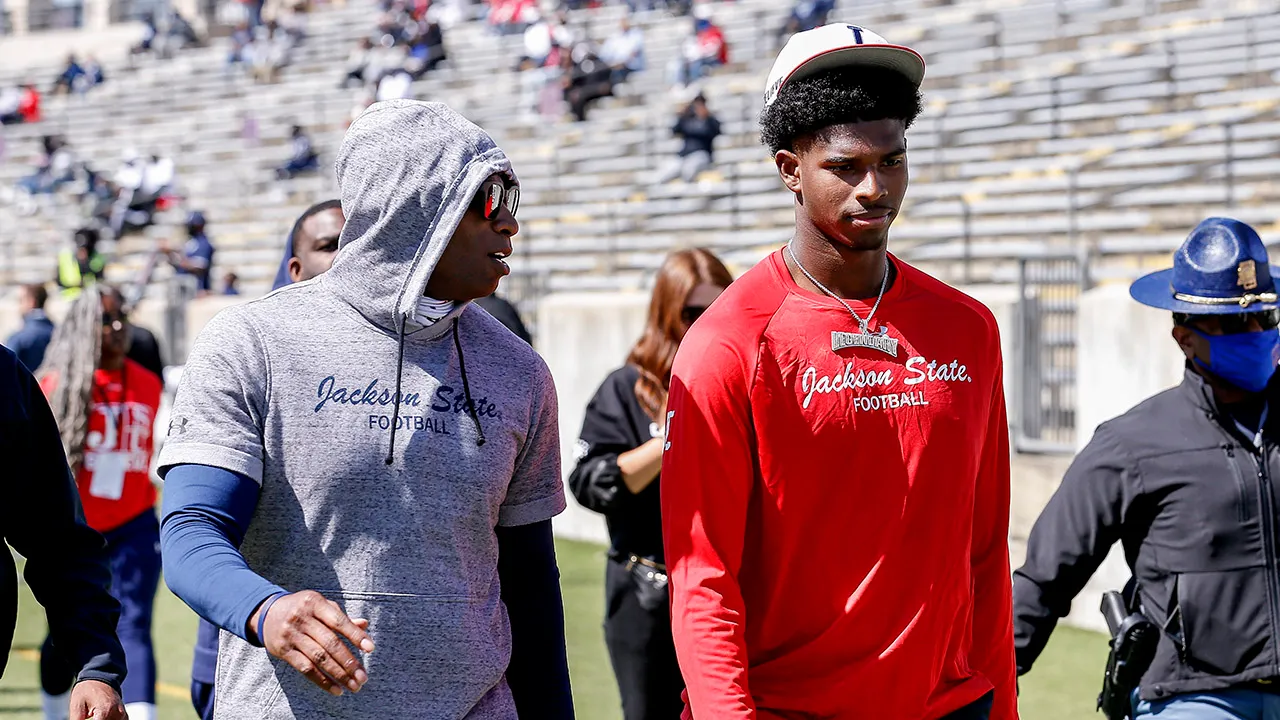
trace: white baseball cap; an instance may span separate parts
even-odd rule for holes
[[[771,70],[766,87],[765,106],[773,104],[786,82],[803,78],[831,68],[853,66],[870,66],[886,68],[899,72],[918,88],[925,76],[925,62],[919,53],[907,47],[888,43],[884,38],[868,29],[845,23],[832,23],[810,30],[794,34],[780,52]]]

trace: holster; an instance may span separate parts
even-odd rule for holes
[[[1137,602],[1136,584],[1131,581],[1123,593],[1111,590],[1103,594],[1101,609],[1111,634],[1110,649],[1102,687],[1097,706],[1109,720],[1127,720],[1132,714],[1132,693],[1138,687],[1142,676],[1150,666],[1159,640],[1159,628],[1142,614]]]

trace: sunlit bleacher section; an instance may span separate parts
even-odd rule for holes
[[[1255,224],[1269,241],[1280,238],[1274,213],[1280,139],[1280,4],[1271,0],[1062,0],[1052,3],[995,0],[846,2],[835,15],[917,48],[927,58],[926,111],[909,133],[912,186],[893,235],[893,250],[950,282],[1017,282],[1020,259],[1065,255],[1086,257],[1091,278],[1123,277],[1162,263],[1193,223],[1208,214],[1229,213]],[[755,120],[786,4],[772,0],[715,2],[714,16],[729,38],[731,63],[712,74],[702,89],[727,132],[717,143],[716,165],[694,184],[654,184],[655,171],[679,146],[669,127],[682,99],[670,90],[666,69],[689,29],[689,19],[642,14],[649,68],[592,107],[587,123],[552,122],[520,109],[520,36],[495,37],[478,20],[447,28],[448,62],[413,85],[416,98],[446,101],[492,132],[512,157],[524,188],[512,285],[522,298],[553,290],[638,287],[670,248],[709,245],[742,269],[788,238],[793,204],[758,137]],[[275,85],[224,76],[225,38],[162,60],[138,57],[135,69],[109,65],[110,82],[81,97],[46,98],[44,123],[8,127],[0,185],[10,187],[36,163],[41,134],[63,133],[82,157],[110,173],[125,147],[172,156],[187,207],[206,212],[220,270],[235,270],[248,294],[268,288],[291,220],[309,203],[334,192],[331,172],[279,182],[271,171],[286,159],[289,126],[296,121],[312,131],[328,169],[350,114],[353,92],[338,87],[352,42],[371,31],[378,10],[364,0],[321,7],[309,17],[309,36]],[[61,199],[30,216],[0,206],[0,285],[51,278],[54,251],[69,238],[77,213]],[[142,235],[128,236],[114,248],[113,276],[124,280],[140,269],[157,238],[179,239],[182,211],[175,208]],[[626,11],[622,5],[575,12],[571,20],[590,38],[603,41]],[[0,87],[29,77],[44,83],[57,73],[58,56],[33,66],[7,59],[0,66]],[[260,142],[251,145],[240,136],[246,112],[259,124]]]

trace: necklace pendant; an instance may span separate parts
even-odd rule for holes
[[[862,332],[856,333],[837,331],[832,331],[832,351],[836,352],[849,348],[868,348],[877,350],[896,358],[898,354],[898,339],[890,337],[885,333],[877,334]],[[888,330],[882,327],[881,331]]]

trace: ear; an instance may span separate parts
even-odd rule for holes
[[[1193,331],[1189,328],[1181,325],[1175,325],[1172,329],[1172,336],[1179,346],[1188,361],[1193,360],[1197,353],[1197,337]]]
[[[302,274],[302,266],[300,260],[296,257],[291,257],[288,263],[288,272],[292,282],[299,282]]]
[[[775,162],[780,176],[787,188],[797,195],[801,193],[800,160],[797,154],[790,150],[782,149],[775,154]]]

